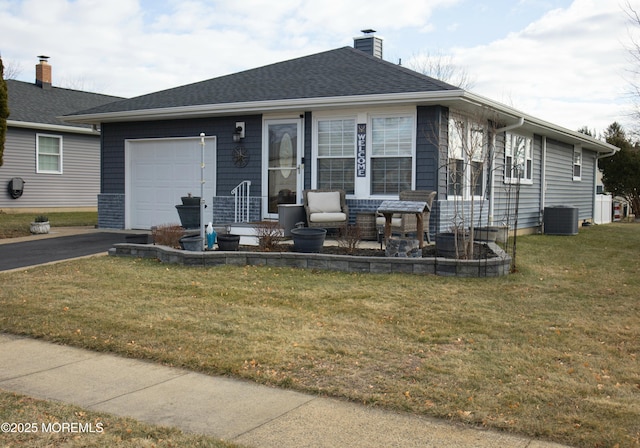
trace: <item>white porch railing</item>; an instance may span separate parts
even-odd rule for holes
[[[235,205],[235,223],[244,222],[249,222],[250,214],[250,191],[251,181],[245,180],[233,189],[230,193],[236,198],[234,199]]]

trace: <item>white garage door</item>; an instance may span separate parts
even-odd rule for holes
[[[149,229],[153,226],[180,222],[175,205],[181,204],[181,197],[190,193],[194,196],[199,196],[201,189],[201,138],[196,138],[131,140],[125,144],[126,175],[125,184],[126,204],[125,227],[132,229]],[[211,199],[215,193],[215,158],[216,146],[215,137],[207,137],[205,141],[205,190],[204,197],[208,207],[205,213],[205,219],[211,212]]]

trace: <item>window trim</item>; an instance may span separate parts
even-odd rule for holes
[[[534,141],[531,136],[515,132],[505,132],[504,149],[504,169],[503,178],[505,184],[511,184],[532,185],[533,181]],[[526,149],[523,159],[522,157],[523,169],[523,177],[518,177],[513,175],[514,168],[517,164],[513,163],[514,159],[517,163],[518,160],[512,149],[510,155],[507,151],[508,147],[513,148],[513,139],[518,137],[525,139],[528,143],[528,152]],[[510,156],[512,160],[511,165],[507,160]],[[530,163],[530,171],[527,169]],[[508,146],[509,140],[512,143]]]
[[[318,117],[315,121],[315,128],[314,132],[315,136],[315,162],[314,173],[315,185],[319,188],[324,188],[319,185],[320,181],[319,169],[320,169],[320,160],[351,160],[353,163],[353,169],[351,182],[353,186],[353,193],[343,187],[340,188],[345,189],[346,193],[350,195],[355,194],[356,184],[356,171],[357,147],[357,139],[356,135],[357,125],[357,116],[324,116],[322,117]],[[326,122],[333,122],[335,121],[339,121],[343,123],[343,130],[345,121],[353,121],[353,127],[352,131],[353,143],[352,152],[349,156],[344,154],[338,155],[321,155],[320,132],[321,123]],[[339,187],[330,187],[334,189]]]
[[[489,166],[488,125],[480,123],[465,115],[453,111],[449,116],[447,123],[447,151],[446,174],[446,182],[447,200],[480,200],[485,196],[487,189],[487,173]],[[474,140],[472,136],[474,132],[480,131],[483,135],[481,159],[474,157],[474,153],[470,160],[464,148],[465,144],[463,140],[461,143],[462,158],[457,157],[458,154],[452,154],[456,157],[452,158],[451,133],[452,125],[452,121],[456,121],[461,122],[464,126],[464,138],[468,142]],[[455,160],[457,164],[461,161],[463,165],[463,173],[461,194],[451,193],[450,174],[451,160]],[[476,195],[475,190],[476,186],[471,185],[471,172],[474,162],[483,162],[482,179],[479,180],[482,189],[482,195]]]
[[[583,154],[582,147],[577,144],[574,148],[572,155],[572,181],[581,181],[583,164]],[[580,171],[578,176],[575,175],[576,171],[576,167],[579,167],[579,171]],[[578,155],[578,161],[576,164],[576,155]]]
[[[373,160],[376,159],[410,159],[411,175],[410,185],[409,189],[413,189],[415,185],[416,171],[416,116],[415,112],[403,112],[399,111],[387,113],[383,112],[368,115],[367,124],[367,165],[368,167],[367,172],[368,196],[378,198],[397,198],[399,193],[395,194],[383,193],[377,194],[373,192]],[[374,128],[373,124],[375,119],[387,119],[389,118],[406,118],[410,120],[410,149],[408,155],[374,155],[373,144],[374,146]]]
[[[35,157],[36,173],[39,174],[63,174],[63,137],[60,135],[45,134],[41,133],[36,133],[36,159]],[[59,148],[58,159],[58,170],[51,170],[41,169],[40,164],[40,138],[42,137],[57,139],[59,143],[58,148]]]

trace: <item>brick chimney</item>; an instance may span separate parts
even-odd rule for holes
[[[44,89],[51,88],[52,84],[52,68],[47,61],[50,57],[42,55],[38,56],[39,62],[36,66],[36,85]]]
[[[366,29],[360,31],[364,33],[364,36],[354,37],[354,48],[362,51],[372,56],[382,59],[383,57],[383,39],[374,35],[376,31],[372,29]]]

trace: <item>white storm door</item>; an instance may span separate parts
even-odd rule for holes
[[[263,191],[267,192],[263,208],[266,212],[266,217],[277,218],[279,204],[293,204],[300,203],[302,195],[303,175],[301,162],[302,152],[302,122],[299,118],[292,120],[269,120],[265,122],[264,149],[263,147],[266,177],[263,183]]]

